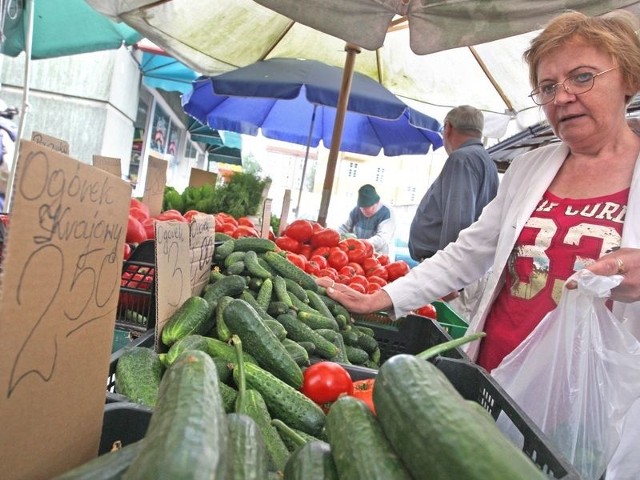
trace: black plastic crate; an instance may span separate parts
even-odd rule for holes
[[[522,450],[549,478],[568,480],[580,480],[580,476],[575,468],[550,442],[546,436],[484,369],[475,364],[459,359],[446,358],[438,356],[431,361],[441,370],[463,398],[474,401],[483,406],[496,421],[501,412],[510,420],[522,436]],[[377,377],[377,370],[362,367],[345,365],[353,381]]]
[[[152,413],[152,409],[144,406],[129,402],[120,402],[105,405],[102,430],[99,451],[99,455],[110,452],[116,444],[121,447],[134,443],[145,436]]]
[[[123,402],[129,402],[128,398],[115,392],[116,372],[116,368],[118,360],[127,349],[137,347],[148,347],[153,348],[155,337],[155,330],[153,329],[144,333],[137,338],[133,340],[123,348],[122,348],[111,354],[110,361],[109,372],[107,380],[106,391],[106,403]]]
[[[116,327],[133,331],[142,332],[152,329],[155,325],[155,244],[153,240],[144,241],[134,249],[129,259],[124,262],[123,266],[116,318]]]
[[[373,329],[375,338],[379,345],[381,352],[381,364],[392,356],[400,353],[411,354],[417,354],[432,346],[451,340],[450,334],[437,321],[416,315],[409,315],[395,321],[391,320],[385,312],[363,315],[354,315],[355,324],[365,326]],[[470,361],[469,357],[458,347],[441,354],[447,357]]]

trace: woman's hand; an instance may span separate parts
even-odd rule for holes
[[[623,281],[619,286],[611,290],[611,299],[618,301],[630,303],[640,300],[640,249],[634,248],[622,248],[612,253],[605,255],[586,268],[595,274],[607,276],[618,274],[623,275]],[[575,282],[567,282],[567,288],[574,289],[578,286]]]
[[[339,303],[346,308],[349,312],[363,314],[387,310],[393,306],[390,298],[384,290],[379,290],[371,294],[364,294],[352,289],[346,285],[337,283],[328,277],[321,277],[316,280],[317,284],[325,288],[328,296]]]

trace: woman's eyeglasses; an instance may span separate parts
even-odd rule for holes
[[[543,84],[534,89],[529,96],[537,105],[541,106],[549,103],[554,100],[558,87],[562,86],[567,94],[578,95],[588,92],[593,88],[596,77],[611,71],[619,67],[617,66],[597,73],[583,72],[568,76],[563,82],[552,84]]]

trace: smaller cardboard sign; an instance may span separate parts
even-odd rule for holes
[[[143,202],[149,207],[151,216],[155,216],[161,213],[163,204],[164,190],[166,184],[168,163],[166,160],[157,157],[153,155],[149,155],[148,160],[147,172],[143,196]]]
[[[155,223],[156,291],[156,350],[160,352],[166,349],[160,341],[162,329],[171,316],[191,295],[190,254],[189,245],[190,237],[189,224],[178,221],[159,221]]]
[[[93,155],[93,166],[107,172],[120,178],[122,177],[121,160],[120,158],[100,156],[98,155]]]
[[[69,154],[69,144],[65,141],[52,136],[47,135],[40,132],[34,131],[32,134],[32,141],[37,144],[44,146],[53,150],[60,153],[67,155]]]
[[[263,207],[261,223],[261,231],[260,233],[262,238],[269,238],[270,225],[271,217],[271,211],[272,199],[266,198],[263,204]]]
[[[211,184],[215,186],[217,179],[217,174],[213,172],[195,168],[191,168],[189,186],[194,187],[199,187],[206,184]]]
[[[205,214],[198,214],[192,218],[190,225],[190,247],[191,279],[192,295],[199,295],[202,291],[204,287],[209,281],[214,250],[215,232],[215,219],[213,215]]]
[[[287,226],[289,210],[290,210],[291,198],[291,189],[286,189],[284,194],[279,227],[279,231],[277,232],[277,236],[281,236],[283,232]]]

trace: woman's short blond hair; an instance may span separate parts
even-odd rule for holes
[[[530,48],[524,52],[523,56],[529,67],[529,80],[533,88],[538,87],[538,66],[543,58],[575,37],[583,39],[587,44],[592,45],[611,56],[620,68],[625,86],[636,92],[640,91],[640,40],[637,33],[640,23],[636,17],[628,11],[616,10],[605,15],[594,17],[590,17],[576,11],[568,11],[551,20],[540,34],[532,40]],[[633,96],[627,98],[628,103]]]

